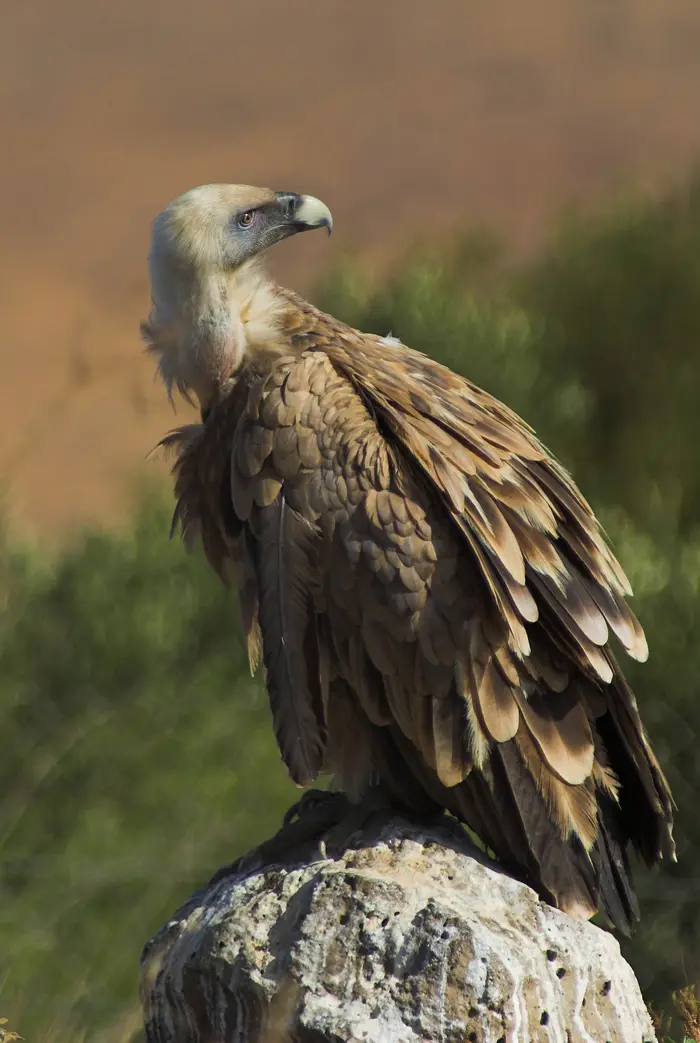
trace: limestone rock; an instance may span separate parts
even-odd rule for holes
[[[366,845],[332,859],[309,847],[279,865],[249,858],[221,873],[175,915],[144,950],[141,987],[147,1043],[324,1043],[328,1041],[475,1043],[645,1043],[656,1038],[636,980],[612,935],[588,923],[578,922],[542,903],[530,888],[504,874],[445,827],[423,828],[394,817]]]

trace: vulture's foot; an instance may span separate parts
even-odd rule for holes
[[[309,790],[289,809],[284,818],[283,827],[271,843],[292,841],[295,846],[298,837],[308,840],[316,839],[318,858],[341,856],[344,851],[373,842],[387,823],[397,814],[397,807],[390,802],[385,791],[379,787],[372,787],[359,803],[352,804],[343,792],[324,790]]]
[[[320,815],[323,819],[326,815],[332,816],[336,813],[339,821],[351,806],[346,796],[342,792],[317,789],[312,789],[305,792],[298,802],[291,806],[286,813],[283,820],[283,828],[291,825],[295,820],[300,822],[307,817]]]
[[[309,790],[285,814],[282,827],[274,836],[249,852],[222,872],[229,873],[253,872],[272,864],[287,865],[297,862],[325,858],[326,850],[323,844],[323,838],[330,830],[345,818],[352,806],[345,795],[337,791]]]
[[[357,805],[347,802],[345,814],[325,834],[321,839],[321,851],[329,857],[342,855],[345,851],[373,845],[379,838],[384,828],[402,812],[401,808],[389,798],[386,791],[381,786],[371,788],[363,799]]]
[[[424,818],[427,824],[435,825],[445,820],[441,809],[436,814],[417,816],[391,801],[385,790],[378,786],[371,788],[359,803],[353,804],[341,791],[309,790],[285,814],[282,827],[274,836],[218,872],[207,886],[233,874],[251,873],[272,865],[284,866],[342,856],[345,851],[370,846],[377,842],[384,828],[398,816],[407,816],[414,822],[417,817]],[[461,826],[455,820],[454,827],[464,836]]]
[[[465,829],[461,822],[436,805],[432,807],[426,806],[420,809],[410,809],[391,799],[381,787],[371,789],[360,803],[347,805],[348,810],[344,817],[321,838],[321,850],[330,857],[339,855],[349,849],[372,846],[377,843],[383,831],[390,823],[402,818],[414,825],[422,824],[428,830],[442,830],[448,843],[455,843],[460,850],[476,851],[481,852]]]

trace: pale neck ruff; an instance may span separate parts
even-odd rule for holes
[[[159,357],[159,371],[170,392],[176,388],[187,397],[195,394],[201,407],[205,409],[242,367],[258,353],[281,349],[279,342],[279,321],[284,305],[275,285],[259,268],[247,267],[236,272],[200,272],[186,292],[169,293],[159,300],[154,296],[151,324],[153,334],[152,349]]]

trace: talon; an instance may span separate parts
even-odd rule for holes
[[[283,827],[289,826],[293,822],[315,814],[325,807],[329,808],[334,807],[343,808],[347,803],[347,799],[344,794],[335,791],[312,789],[305,792],[299,800],[288,809],[283,819]]]
[[[289,826],[299,814],[301,800],[290,807],[284,815],[283,818],[283,827]]]

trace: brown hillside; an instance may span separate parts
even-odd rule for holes
[[[532,246],[554,212],[572,197],[590,199],[632,180],[659,183],[683,173],[700,152],[700,10],[695,0],[534,0],[520,4],[491,0],[298,0],[203,0],[196,4],[134,0],[37,0],[5,5],[0,43],[0,107],[3,134],[0,329],[7,369],[0,390],[0,471],[14,519],[51,537],[84,520],[112,520],[125,505],[126,477],[144,468],[145,453],[174,419],[138,342],[138,323],[148,307],[145,272],[149,220],[162,203],[189,186],[212,180],[246,181],[317,193],[333,208],[337,224],[333,240],[309,236],[279,248],[279,275],[303,290],[327,258],[352,250],[382,260],[407,241],[474,220],[501,228],[520,249]],[[160,479],[163,465],[151,462],[146,473]]]

